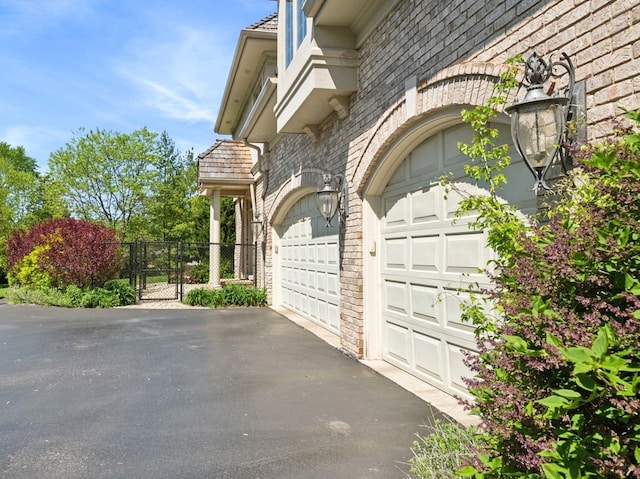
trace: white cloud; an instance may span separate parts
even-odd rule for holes
[[[130,82],[140,106],[156,110],[163,116],[174,119],[193,121],[213,121],[226,78],[214,73],[227,70],[234,49],[225,44],[211,31],[204,31],[182,25],[173,27],[168,31],[164,30],[167,36],[158,39],[158,34],[138,39],[129,46],[125,57],[118,58],[115,62],[116,72]]]
[[[165,116],[173,119],[189,121],[210,121],[213,117],[213,113],[212,108],[208,108],[199,102],[186,96],[182,96],[180,90],[172,91],[170,88],[143,78],[136,78],[135,80],[148,88],[144,90],[148,99],[148,104],[162,112]]]
[[[4,130],[0,132],[0,140],[7,143],[12,146],[17,146],[26,145],[25,150],[27,155],[37,160],[38,164],[41,168],[48,162],[49,155],[52,151],[48,150],[52,143],[58,145],[55,149],[64,147],[64,146],[71,136],[71,131],[56,130],[45,126],[35,126],[23,124],[8,125]]]

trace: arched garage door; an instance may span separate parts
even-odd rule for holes
[[[450,393],[464,394],[465,388],[461,378],[469,375],[463,360],[463,350],[475,350],[473,327],[460,321],[460,303],[468,298],[463,292],[472,283],[486,284],[486,278],[479,271],[484,268],[492,253],[485,246],[485,235],[468,227],[469,218],[452,221],[460,197],[451,192],[447,199],[439,182],[440,175],[453,172],[460,187],[472,191],[480,191],[463,176],[462,168],[467,159],[458,151],[458,141],[468,142],[473,132],[465,125],[459,125],[440,132],[427,139],[409,154],[391,177],[381,197],[382,215],[381,221],[382,327],[383,354],[384,359]],[[504,196],[524,210],[535,206],[535,196],[530,190],[531,178],[521,164],[510,167],[512,180]],[[501,138],[509,138],[507,128],[502,128]]]
[[[331,228],[326,226],[326,221],[321,217],[316,205],[316,195],[313,193],[297,201],[290,210],[282,224],[281,247],[282,254],[281,273],[281,285],[283,305],[334,332],[339,333],[339,258],[337,217],[333,219]]]

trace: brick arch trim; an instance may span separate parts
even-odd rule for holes
[[[424,122],[432,115],[458,107],[457,119],[459,120],[459,108],[486,104],[501,74],[508,71],[509,65],[483,62],[470,62],[451,66],[420,82],[417,87],[416,114],[410,118],[406,117],[406,99],[403,97],[387,109],[367,135],[364,148],[355,163],[352,176],[352,183],[356,188],[361,197],[371,175],[379,161],[391,144],[411,129]]]
[[[269,209],[268,216],[272,225],[276,225],[282,223],[291,207],[301,198],[317,190],[321,182],[323,170],[316,168],[306,168],[292,174],[290,178],[280,186],[273,200],[271,208]]]

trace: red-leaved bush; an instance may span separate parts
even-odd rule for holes
[[[8,240],[8,267],[10,282],[19,286],[43,286],[62,287],[72,284],[79,287],[102,286],[107,281],[114,278],[119,266],[120,259],[115,230],[104,226],[70,218],[55,218],[35,225],[28,229],[13,231]]]
[[[559,188],[542,220],[510,238],[503,235],[505,221],[518,222],[499,214],[508,210],[490,197],[482,199],[492,213],[488,235],[498,247],[499,255],[490,274],[495,287],[485,292],[494,308],[490,312],[481,299],[466,307],[466,315],[476,326],[479,354],[469,357],[469,365],[476,375],[467,382],[474,399],[472,404],[481,420],[481,448],[473,465],[464,469],[462,474],[479,479],[518,477],[533,479],[607,478],[640,478],[640,274],[640,132],[631,130],[600,144],[582,149],[575,158],[579,170]],[[626,113],[640,126],[640,111]]]

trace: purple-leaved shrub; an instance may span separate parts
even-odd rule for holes
[[[92,286],[103,286],[107,281],[116,277],[121,262],[115,230],[105,226],[71,218],[53,218],[24,229],[20,229],[13,231],[7,242],[9,282],[16,286],[36,288],[51,287],[61,287],[74,285],[82,288]]]
[[[463,475],[480,478],[509,477],[544,478],[640,478],[640,134],[626,129],[603,143],[582,148],[575,156],[576,170],[559,184],[543,215],[527,226],[519,220],[508,205],[502,205],[490,196],[467,199],[462,208],[474,208],[482,214],[476,225],[487,230],[490,244],[499,254],[489,273],[494,286],[465,307],[465,316],[475,324],[479,353],[467,359],[476,376],[467,382],[474,399],[470,405],[482,420],[479,437],[482,445],[473,463],[461,471]],[[626,116],[640,124],[640,112],[627,112]],[[493,306],[489,313],[486,302]]]

